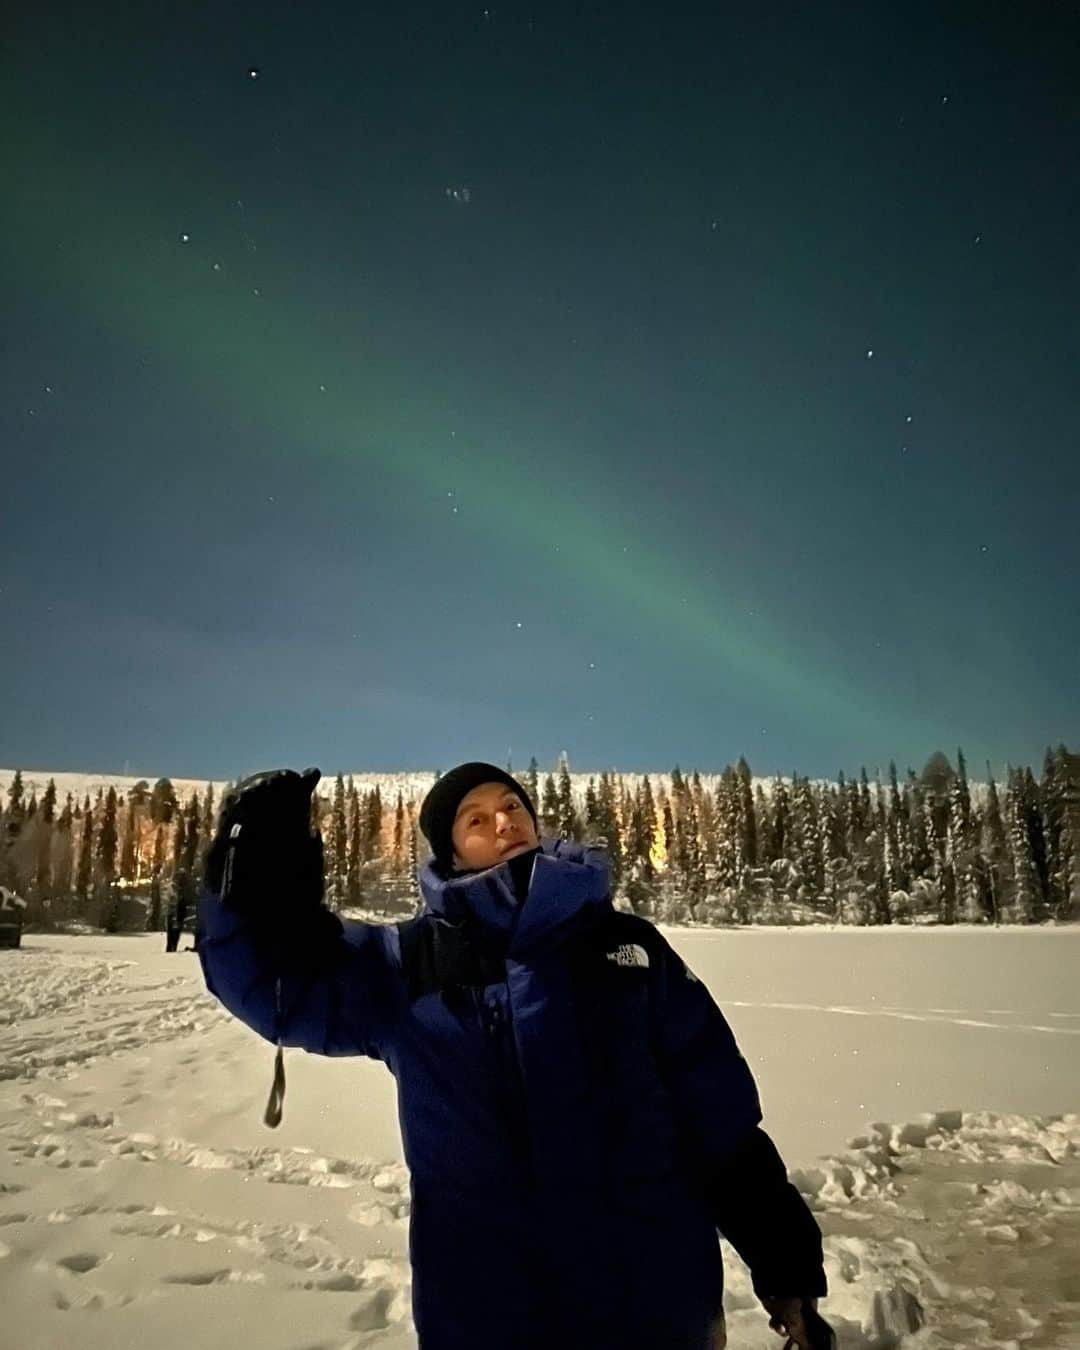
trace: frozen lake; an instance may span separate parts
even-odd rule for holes
[[[233,1349],[238,1333],[267,1350],[408,1350],[407,1175],[400,1161],[393,1082],[382,1065],[286,1052],[288,1086],[282,1126],[270,1132],[262,1123],[274,1052],[206,995],[194,954],[164,955],[162,936],[60,938],[30,934],[20,952],[0,952],[0,1298],[18,1350],[113,1350],[120,1344]],[[1080,1118],[1079,928],[1054,930],[674,930],[666,934],[723,1007],[759,1082],[769,1129],[825,1231],[830,1295],[823,1308],[840,1329],[842,1349],[1080,1346]],[[737,1260],[726,1247],[732,1348],[777,1347]]]

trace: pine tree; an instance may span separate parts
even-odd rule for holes
[[[1047,917],[1050,893],[1048,854],[1040,790],[1030,768],[1026,767],[1023,771],[1021,794],[1025,829],[1028,837],[1029,847],[1037,881],[1035,921],[1041,921]]]
[[[1012,917],[1015,922],[1027,924],[1034,922],[1036,913],[1038,882],[1033,859],[1025,814],[1023,772],[1019,769],[1014,772],[1009,769],[1005,810],[1012,875],[1012,896],[1011,901]]]
[[[557,833],[558,827],[559,804],[557,788],[553,776],[549,774],[544,778],[541,803],[541,817],[542,833],[547,834]]]
[[[992,922],[999,923],[1002,916],[1002,898],[1006,891],[1006,884],[1009,873],[1007,838],[996,785],[989,760],[987,763],[988,792],[982,827],[984,844],[987,858],[988,911]]]
[[[147,916],[147,931],[161,932],[163,922],[162,899],[162,880],[165,861],[165,825],[160,823],[154,828],[154,845],[151,866],[150,900]]]
[[[885,925],[892,922],[890,903],[890,891],[887,885],[886,868],[887,811],[878,768],[875,773],[875,786],[873,812],[874,826],[871,836],[869,890],[870,912],[872,922]]]
[[[843,821],[842,795],[839,789],[830,786],[823,797],[821,827],[822,850],[824,874],[823,896],[825,912],[832,919],[839,919],[839,900],[837,886],[838,875],[842,870],[844,834]]]
[[[69,791],[64,806],[57,821],[57,839],[56,858],[52,881],[53,893],[66,915],[70,906],[74,867],[74,851],[73,828],[74,821],[72,795]]]
[[[212,842],[215,830],[215,797],[213,783],[207,782],[202,808],[201,819],[201,847],[204,852],[208,850]]]
[[[559,837],[567,839],[579,839],[580,833],[572,796],[572,790],[568,759],[564,754],[561,758],[559,767],[557,832]]]
[[[363,856],[364,861],[372,861],[380,857],[382,853],[381,835],[382,831],[382,803],[379,785],[377,785],[367,793],[365,819],[365,838]]]
[[[682,823],[683,837],[683,855],[685,862],[684,880],[692,921],[699,922],[699,908],[705,898],[707,888],[704,855],[701,846],[696,806],[692,793],[687,796]]]
[[[402,792],[398,790],[394,821],[392,865],[394,873],[399,876],[403,873],[406,860],[406,822]]]
[[[858,792],[858,809],[857,814],[860,845],[864,842],[872,827],[872,806],[870,796],[868,777],[865,766],[860,766],[860,780]]]
[[[1058,776],[1060,797],[1062,806],[1062,820],[1059,844],[1061,862],[1062,892],[1056,916],[1061,922],[1080,918],[1080,755],[1071,755],[1063,744],[1058,747],[1059,772]]]
[[[115,788],[110,785],[105,799],[104,812],[98,837],[97,863],[99,876],[105,893],[110,895],[116,878],[116,861],[118,840],[117,821],[118,800]]]
[[[1044,829],[1048,875],[1048,905],[1051,913],[1056,917],[1060,917],[1066,890],[1066,881],[1062,863],[1062,837],[1065,815],[1063,793],[1063,764],[1048,745],[1045,752],[1043,774],[1040,791],[1043,807]]]
[[[666,870],[669,874],[673,873],[677,875],[679,868],[678,852],[679,848],[674,815],[670,799],[665,794],[661,809],[663,826],[664,848],[668,865]]]
[[[521,780],[535,808],[540,801],[538,781],[538,764],[534,755],[530,759],[528,769]]]
[[[601,773],[597,797],[598,813],[597,825],[599,837],[605,839],[610,866],[612,894],[617,892],[623,876],[623,851],[620,825],[617,807],[615,782],[607,770]]]
[[[129,797],[125,808],[120,856],[119,875],[127,883],[134,884],[137,878],[138,862],[138,835],[139,825],[137,811],[134,801]]]
[[[197,897],[198,864],[202,840],[202,828],[203,812],[197,792],[193,791],[189,800],[186,814],[185,847],[183,858],[183,866],[188,878],[188,904],[193,904]]]
[[[708,874],[714,867],[717,828],[714,802],[711,794],[705,790],[699,775],[695,772],[694,796],[701,836],[704,864]],[[755,788],[755,819],[760,822],[763,817],[764,798],[760,783]]]
[[[731,889],[738,885],[737,851],[738,821],[737,804],[732,771],[727,767],[715,789],[715,811],[717,830],[716,860],[718,885],[723,889]]]
[[[325,881],[324,890],[327,906],[338,913],[346,901],[348,889],[348,851],[349,847],[345,784],[343,776],[339,773],[335,779],[328,834],[329,838],[324,857]]]
[[[741,839],[741,851],[745,868],[755,868],[758,863],[758,835],[751,772],[745,757],[740,756],[735,770],[737,781],[739,830]]]
[[[166,952],[177,952],[180,938],[186,926],[191,907],[196,897],[195,871],[201,835],[201,809],[198,794],[193,792],[186,809],[177,815],[177,829],[174,844],[173,900],[168,918]]]
[[[39,902],[47,898],[51,888],[51,864],[54,829],[56,796],[56,788],[54,778],[49,778],[38,815],[34,877],[34,891]]]
[[[8,806],[4,816],[3,851],[2,867],[0,865],[0,881],[7,885],[12,889],[18,890],[15,863],[15,846],[25,821],[26,812],[23,798],[24,788],[21,770],[17,769],[8,790]]]
[[[975,861],[976,841],[974,835],[972,809],[963,751],[959,748],[957,772],[949,791],[949,825],[947,855],[949,865],[955,880],[958,907],[965,920],[972,923],[980,922],[984,916],[978,868]]]
[[[889,792],[885,841],[885,870],[886,884],[890,894],[900,890],[906,891],[910,885],[910,879],[905,869],[900,843],[903,813],[895,761],[889,760]]]
[[[825,889],[824,850],[817,810],[809,780],[793,773],[792,807],[793,855],[803,879],[805,889],[802,899],[812,905],[819,905]]]
[[[642,875],[650,883],[655,877],[656,860],[654,856],[657,831],[657,813],[649,776],[645,774],[639,784],[638,793],[639,823],[638,828],[638,844],[637,855],[641,863]]]
[[[771,808],[771,840],[770,851],[773,861],[788,857],[789,841],[791,830],[791,805],[788,790],[783,779],[778,776],[773,780]]]
[[[922,787],[914,771],[910,767],[907,771],[908,779],[906,789],[908,830],[911,843],[911,878],[926,876],[933,863],[933,852],[927,833],[927,805]]]
[[[149,815],[151,823],[170,825],[180,809],[174,786],[168,778],[159,778],[155,784],[150,794]]]
[[[25,817],[24,794],[24,787],[21,769],[16,769],[7,794],[8,798],[7,819],[20,822]]]
[[[94,831],[94,822],[88,793],[85,797],[82,815],[82,827],[76,867],[75,892],[77,900],[84,909],[88,903],[92,882]]]
[[[348,843],[346,885],[347,904],[354,907],[360,904],[361,888],[360,880],[363,839],[363,828],[359,794],[350,777],[348,792]]]
[[[598,803],[594,778],[590,775],[585,792],[585,824],[591,837],[595,832],[598,816]]]
[[[187,823],[185,813],[177,809],[175,813],[175,829],[173,835],[171,890],[166,908],[166,953],[177,951],[183,918],[186,912],[187,894],[187,879],[184,874],[184,861],[187,851]]]
[[[419,868],[417,824],[413,803],[411,799],[407,805],[408,818],[407,827],[408,849],[408,868],[411,881],[411,892],[417,903],[417,913],[422,912],[423,906],[423,896],[419,880]]]

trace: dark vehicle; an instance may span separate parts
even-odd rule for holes
[[[0,886],[0,948],[20,948],[23,916],[27,901],[8,888]]]

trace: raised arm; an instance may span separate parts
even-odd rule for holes
[[[311,794],[319,777],[319,771],[276,770],[244,780],[223,799],[215,837],[207,858],[204,891],[199,904],[197,948],[208,988],[237,1016],[270,1042],[328,1055],[368,1055],[381,1059],[402,999],[399,973],[389,945],[394,931],[380,926],[342,921],[321,903],[323,878],[322,838],[310,828]]]

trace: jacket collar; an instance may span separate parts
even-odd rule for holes
[[[482,871],[442,877],[429,859],[420,869],[419,880],[426,911],[455,926],[479,926],[487,937],[501,939],[511,957],[535,956],[559,947],[572,933],[591,927],[611,909],[609,863],[604,850],[562,839],[544,838],[540,842],[526,899],[518,904],[510,871],[510,860]]]

